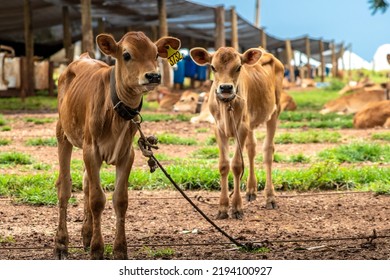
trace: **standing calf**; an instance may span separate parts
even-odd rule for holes
[[[102,34],[97,37],[97,43],[102,52],[115,58],[116,62],[115,66],[111,67],[104,63],[90,58],[88,54],[84,54],[77,60],[70,64],[59,79],[58,95],[59,107],[59,118],[56,131],[58,143],[58,152],[60,169],[57,183],[59,203],[59,220],[55,243],[55,255],[61,259],[67,257],[69,238],[67,228],[67,206],[71,193],[70,161],[73,146],[83,149],[83,157],[85,168],[83,180],[84,200],[84,220],[82,228],[83,244],[85,248],[91,248],[90,255],[92,259],[103,259],[104,244],[101,229],[101,216],[105,205],[106,199],[100,183],[99,171],[103,161],[116,166],[116,176],[113,203],[116,215],[116,231],[114,245],[114,259],[127,259],[127,245],[125,233],[125,215],[128,205],[128,179],[134,159],[134,151],[132,146],[133,138],[137,130],[135,126],[130,120],[136,116],[142,105],[142,97],[144,93],[154,88],[160,81],[160,75],[157,71],[157,56],[167,58],[167,50],[165,46],[169,45],[175,49],[180,48],[180,40],[170,37],[164,37],[154,43],[141,32],[129,32],[117,43],[111,35]]]
[[[256,200],[257,191],[257,182],[254,170],[254,161],[256,153],[256,139],[254,131],[261,124],[266,123],[267,133],[263,146],[264,156],[264,162],[266,169],[266,184],[265,188],[266,208],[271,209],[276,207],[275,195],[271,175],[274,147],[273,139],[275,134],[278,116],[280,112],[280,98],[282,89],[283,71],[283,65],[272,55],[259,48],[253,48],[248,50],[243,54],[238,53],[235,49],[223,47],[217,50],[213,55],[202,48],[195,48],[190,51],[191,58],[199,65],[210,64],[215,77],[210,93],[209,102],[209,107],[216,123],[215,131],[220,154],[219,159],[219,169],[221,176],[221,192],[219,206],[218,219],[228,218],[229,199],[228,194],[228,175],[231,167],[234,177],[234,191],[232,199],[232,217],[239,219],[243,217],[242,200],[240,194],[240,182],[243,171],[243,164],[238,145],[238,143],[231,164],[229,164],[229,144],[228,139],[234,136],[237,129],[239,142],[247,148],[249,160],[249,177],[248,175],[246,197],[248,201]],[[233,120],[229,110],[230,105],[233,112]]]

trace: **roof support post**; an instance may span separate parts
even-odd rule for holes
[[[90,56],[90,57],[94,58],[95,57],[94,52],[94,42],[92,26],[91,7],[91,0],[81,0],[82,23],[82,52],[88,52]]]
[[[70,19],[69,10],[68,6],[63,6],[62,10],[63,30],[63,41],[65,52],[65,57],[67,61],[67,63],[71,63],[73,59],[74,54],[74,50],[72,46],[71,30]]]
[[[224,47],[225,45],[225,30],[224,26],[225,18],[224,7],[222,6],[217,6],[214,11],[215,11],[215,18],[216,30],[215,35],[216,33],[215,44],[215,50],[219,49],[220,47]]]
[[[320,60],[320,64],[321,62],[320,66],[321,78],[321,82],[324,82],[325,78],[325,67],[324,56],[323,54],[324,50],[323,41],[321,40],[319,40],[319,44]]]
[[[23,85],[21,95],[23,101],[25,97],[34,95],[34,63],[33,59],[34,53],[34,41],[33,36],[32,17],[32,13],[31,4],[30,0],[24,0],[24,28],[25,50],[25,57],[23,67],[24,71],[22,73],[23,81]]]
[[[166,0],[158,0],[158,7],[159,29],[159,37],[169,36],[168,35],[167,13],[166,12]],[[166,59],[162,59],[161,61],[162,65],[162,85],[170,88],[172,87],[171,76],[171,69],[169,64],[167,60]]]
[[[307,60],[307,68],[308,78],[312,78],[311,71],[311,66],[310,62],[311,54],[311,49],[310,40],[307,36],[305,39],[305,45]]]
[[[332,77],[335,78],[337,77],[337,69],[338,71],[337,63],[335,47],[335,45],[334,40],[331,45],[331,53],[332,69]]]
[[[264,28],[260,29],[260,39],[261,43],[260,44],[262,48],[267,49],[267,37],[264,29],[262,29]]]
[[[239,51],[238,31],[237,24],[237,15],[234,7],[232,7],[231,10],[231,41],[232,47],[238,51]]]
[[[292,55],[292,51],[291,42],[290,40],[286,40],[285,43],[286,53],[286,57],[287,65],[289,69],[290,75],[290,82],[295,82],[295,77],[294,68],[292,64],[291,65],[291,60],[293,59]]]

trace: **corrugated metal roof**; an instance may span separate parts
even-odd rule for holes
[[[35,0],[31,2],[33,13],[33,26],[35,42],[35,54],[46,57],[63,47],[62,17],[62,6],[68,6],[70,15],[72,30],[72,41],[74,42],[81,39],[81,9],[80,0]],[[93,28],[97,33],[97,18],[104,18],[106,32],[112,33],[119,39],[126,30],[141,30],[153,38],[153,29],[159,26],[157,0],[92,0],[92,8]],[[167,19],[169,34],[182,39],[182,46],[190,48],[194,46],[213,47],[215,39],[214,7],[206,6],[183,0],[166,0]],[[0,44],[6,44],[14,46],[18,55],[24,54],[23,1],[3,1],[0,13]],[[239,46],[243,49],[260,46],[260,29],[254,26],[238,14],[237,18]],[[272,52],[285,48],[285,40],[267,34],[267,49]],[[230,10],[225,10],[225,35],[228,46],[231,40],[231,15]],[[305,52],[305,37],[291,40],[293,49]],[[310,38],[312,56],[319,55],[318,39]],[[330,49],[331,42],[324,41],[324,50]]]

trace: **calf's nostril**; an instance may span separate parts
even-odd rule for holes
[[[148,81],[150,83],[160,83],[161,81],[161,75],[157,73],[147,73],[146,72],[145,77]]]

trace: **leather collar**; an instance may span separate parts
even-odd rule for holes
[[[115,77],[115,67],[113,67],[111,71],[110,78],[110,90],[111,98],[113,105],[113,107],[117,114],[124,119],[128,121],[134,119],[140,112],[142,108],[143,102],[143,98],[141,98],[141,102],[137,108],[131,108],[125,105],[119,98],[117,94],[115,84],[116,86]]]

